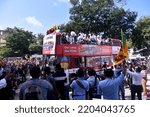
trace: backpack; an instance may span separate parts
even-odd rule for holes
[[[44,96],[42,95],[42,91],[41,87],[37,84],[31,84],[27,85],[27,87],[24,92],[23,96],[23,100],[44,100]]]

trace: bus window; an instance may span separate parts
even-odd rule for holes
[[[75,58],[75,67],[80,67],[82,62],[82,61],[81,57],[77,57],[79,58]]]

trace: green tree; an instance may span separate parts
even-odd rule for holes
[[[42,52],[42,46],[35,43],[31,43],[29,46],[30,55],[31,54],[41,54]]]
[[[107,37],[120,38],[121,29],[123,29],[124,33],[129,37],[133,28],[135,24],[134,23],[137,16],[137,14],[136,12],[132,12],[128,10],[126,11],[122,8],[117,7],[114,2],[114,0],[74,0],[70,0],[71,5],[72,3],[72,7],[70,10],[70,22],[69,22],[65,25],[61,25],[61,29],[64,31],[69,31],[73,30],[78,33],[78,32],[93,33],[98,34],[96,33],[104,32],[104,36]]]
[[[0,47],[0,57],[3,57],[1,58],[5,57],[10,56],[12,51],[11,50],[10,48],[4,47]]]
[[[0,56],[6,57],[11,56],[22,56],[22,57],[26,54],[41,54],[42,52],[42,48],[44,35],[42,34],[33,35],[32,32],[26,31],[20,28],[15,27],[13,28],[8,28],[5,30],[6,34],[6,39],[5,37],[6,42],[6,46],[0,48]]]
[[[23,56],[25,54],[29,54],[29,48],[28,50],[30,43],[33,43],[33,39],[36,37],[31,33],[33,32],[26,31],[22,29],[16,27],[14,28],[8,28],[6,29],[7,35],[5,39],[6,41],[6,47],[4,47],[5,52],[4,50],[3,53],[3,54],[7,56]],[[5,49],[6,48],[8,49]]]
[[[145,47],[149,48],[150,40],[150,17],[145,17],[141,18],[141,19],[137,21],[136,26],[133,31],[132,34],[132,39],[131,37],[133,44],[133,46],[137,48],[138,49],[144,48]]]
[[[42,54],[42,50],[43,42],[44,35],[42,34],[37,34],[33,40],[33,41],[34,42],[30,43],[29,48],[30,54],[36,54],[34,53],[38,54]]]
[[[34,42],[37,43],[37,44],[42,46],[43,45],[43,41],[44,35],[40,33],[36,35],[34,39]]]

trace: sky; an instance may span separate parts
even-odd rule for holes
[[[11,28],[15,27],[15,26],[19,28],[23,28],[24,30],[28,30],[34,33],[35,34],[40,33],[45,34],[48,29],[53,26],[67,23],[69,20],[69,10],[71,7],[71,3],[70,5],[69,0],[0,0],[0,29],[6,29],[7,27],[11,27]],[[137,11],[138,13],[138,19],[141,17],[146,16],[150,16],[150,0],[126,0],[126,5],[123,4],[122,7],[126,9],[130,9],[130,11]]]

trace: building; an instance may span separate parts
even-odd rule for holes
[[[7,45],[6,44],[6,40],[3,39],[6,37],[6,32],[4,30],[0,30],[0,47]]]

